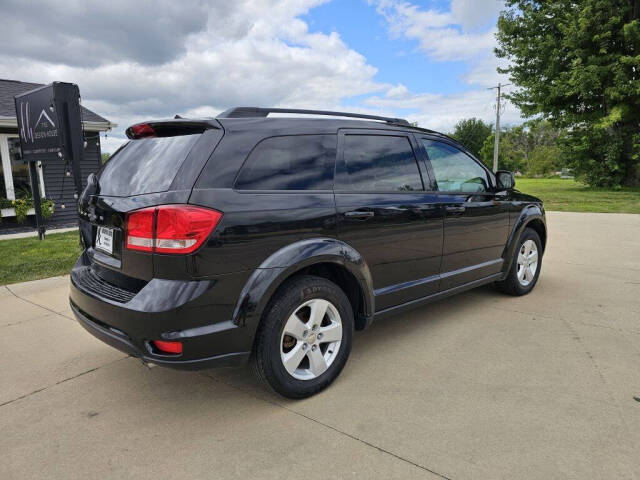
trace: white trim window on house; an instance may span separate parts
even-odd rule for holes
[[[0,156],[1,160],[0,175],[0,198],[5,198],[12,200],[23,198],[27,195],[32,195],[31,189],[29,168],[27,163],[22,160],[19,137],[17,133],[4,134],[0,133]],[[38,162],[37,167],[40,192],[41,197],[45,197],[45,189],[42,169],[42,165]],[[11,217],[15,216],[15,209],[11,208],[2,208],[2,217]],[[28,213],[33,215],[33,209],[30,209]]]

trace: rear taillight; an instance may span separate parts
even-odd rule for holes
[[[147,208],[128,213],[126,223],[126,248],[159,253],[178,254],[188,254],[199,248],[208,237],[222,217],[222,213],[214,210],[188,205],[166,205],[155,207]]]
[[[152,252],[153,248],[153,235],[156,207],[139,210],[128,214],[126,224],[126,247],[130,249],[146,251]]]
[[[217,211],[191,206],[169,205],[157,208],[157,219],[155,251],[159,253],[189,253],[197,249],[206,239],[220,219],[221,214]]]

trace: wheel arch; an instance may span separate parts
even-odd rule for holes
[[[532,218],[525,226],[525,228],[529,228],[533,229],[537,233],[540,238],[542,245],[542,252],[544,253],[545,247],[546,249],[547,235],[546,224],[542,219],[538,218]]]
[[[503,275],[507,275],[512,265],[514,253],[517,247],[517,243],[523,231],[527,228],[531,228],[539,235],[542,245],[541,257],[545,250],[547,242],[547,231],[545,213],[543,208],[537,204],[531,204],[522,209],[514,223],[503,253],[504,264],[503,267]]]
[[[232,321],[238,325],[257,331],[264,311],[280,286],[288,279],[296,275],[305,274],[314,275],[329,279],[342,288],[352,305],[357,329],[364,329],[370,324],[375,308],[371,276],[364,258],[352,247],[341,241],[329,238],[321,238],[300,241],[282,248],[270,256],[254,271],[245,285],[235,306]]]
[[[323,261],[324,262],[315,263],[301,269],[297,270],[287,277],[283,282],[294,276],[303,274],[316,276],[324,278],[334,283],[340,287],[348,298],[352,308],[356,330],[363,330],[368,327],[372,314],[372,309],[367,308],[367,300],[362,286],[353,272],[340,263]]]

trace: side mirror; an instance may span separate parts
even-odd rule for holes
[[[87,178],[87,185],[90,185],[92,189],[95,189],[97,184],[97,178],[95,174],[96,173],[90,173]]]
[[[515,188],[515,177],[513,172],[500,170],[496,172],[496,177],[497,185],[499,189],[504,189],[509,190]]]
[[[87,204],[88,200],[91,195],[97,195],[99,192],[99,183],[97,177],[94,173],[90,173],[87,178],[87,184],[83,191],[82,190],[81,196],[79,200],[81,204]]]

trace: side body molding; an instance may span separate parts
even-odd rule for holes
[[[300,270],[315,264],[324,263],[332,263],[342,267],[354,277],[359,284],[362,295],[362,308],[365,319],[369,321],[373,316],[375,309],[371,275],[368,267],[362,256],[354,249],[345,243],[333,238],[319,238],[303,240],[289,245],[270,255],[253,273],[245,285],[235,306],[232,319],[236,325],[246,327],[254,331],[257,329],[261,316],[269,301],[278,287],[290,276]]]
[[[512,265],[515,251],[518,247],[517,243],[522,231],[534,221],[537,225],[541,224],[544,231],[544,235],[546,239],[546,222],[544,209],[539,205],[535,204],[531,204],[525,206],[520,212],[513,225],[503,253],[504,262],[503,267],[503,278],[507,275]],[[544,248],[546,245],[546,240],[543,239],[543,252],[541,252],[541,257],[544,253]]]

